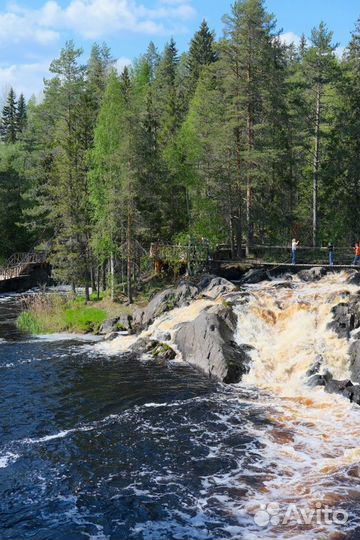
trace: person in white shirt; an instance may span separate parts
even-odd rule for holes
[[[297,248],[299,244],[299,241],[296,241],[296,239],[293,239],[292,242],[292,264],[296,265],[296,262]]]

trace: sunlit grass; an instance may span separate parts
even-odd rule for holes
[[[72,298],[63,295],[43,294],[23,300],[25,309],[19,316],[17,320],[17,325],[20,330],[28,333],[35,334],[61,332],[75,332],[80,333],[97,332],[108,316],[106,310],[86,304],[84,298],[80,297]]]

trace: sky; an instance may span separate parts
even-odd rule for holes
[[[6,95],[11,85],[18,93],[22,92],[28,97],[41,92],[44,77],[48,76],[48,68],[52,59],[57,57],[66,40],[73,39],[84,51],[84,60],[88,56],[92,43],[105,41],[110,47],[119,69],[145,51],[150,40],[161,50],[170,37],[174,37],[180,52],[184,51],[204,17],[219,38],[222,34],[222,16],[230,11],[232,0],[4,0],[0,0],[0,99]],[[312,27],[317,26],[322,19],[334,33],[334,41],[339,44],[339,55],[349,41],[351,33],[360,14],[360,0],[265,0],[267,10],[276,16],[284,41],[297,41],[302,33],[308,36]]]

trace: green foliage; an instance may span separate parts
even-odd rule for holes
[[[73,299],[58,295],[41,295],[37,297],[26,301],[25,309],[19,316],[17,320],[17,325],[19,329],[25,332],[33,334],[60,332],[75,332],[80,333],[97,332],[100,328],[101,324],[106,320],[107,314],[105,310],[96,307],[85,305],[83,297],[78,297]]]
[[[224,37],[217,41],[204,20],[192,39],[187,52],[179,55],[173,39],[159,52],[151,42],[145,54],[118,75],[108,46],[94,44],[87,65],[82,65],[82,51],[69,41],[51,65],[51,78],[45,82],[43,102],[32,99],[28,103],[11,88],[2,115],[1,134],[4,142],[0,154],[0,224],[2,231],[0,258],[5,259],[14,249],[26,249],[37,242],[51,242],[54,276],[59,280],[88,288],[95,281],[104,289],[110,285],[112,299],[125,287],[131,304],[133,284],[151,271],[146,253],[151,242],[180,244],[184,251],[164,253],[164,261],[176,275],[189,261],[189,247],[198,242],[214,247],[219,243],[229,243],[234,256],[241,256],[244,242],[250,254],[254,244],[283,244],[296,235],[303,244],[313,241],[348,245],[360,236],[360,29],[358,24],[342,60],[336,57],[332,33],[322,23],[297,45],[284,46],[279,37],[274,17],[266,11],[264,0],[236,0],[224,20]]]

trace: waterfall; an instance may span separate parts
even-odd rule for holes
[[[307,372],[316,362],[320,367],[320,373],[329,370],[337,380],[349,378],[348,359],[349,341],[340,338],[327,327],[332,318],[332,307],[358,291],[358,287],[347,284],[345,274],[333,274],[322,278],[320,282],[305,283],[295,278],[289,283],[277,281],[264,283],[247,287],[248,301],[237,305],[238,322],[237,343],[251,346],[252,363],[249,372],[238,386],[240,393],[244,387],[251,388],[258,394],[258,403],[268,409],[269,426],[263,439],[263,463],[268,475],[263,492],[257,494],[247,508],[247,512],[260,512],[270,503],[283,510],[282,516],[290,504],[296,504],[297,509],[343,508],[355,503],[359,496],[358,490],[360,451],[359,445],[360,433],[359,408],[340,395],[326,393],[323,387],[309,387]],[[350,538],[351,525],[345,532],[344,526],[312,522],[307,533],[304,524],[294,523],[292,528],[281,526],[276,518],[274,524],[270,521],[267,530],[267,538]]]

